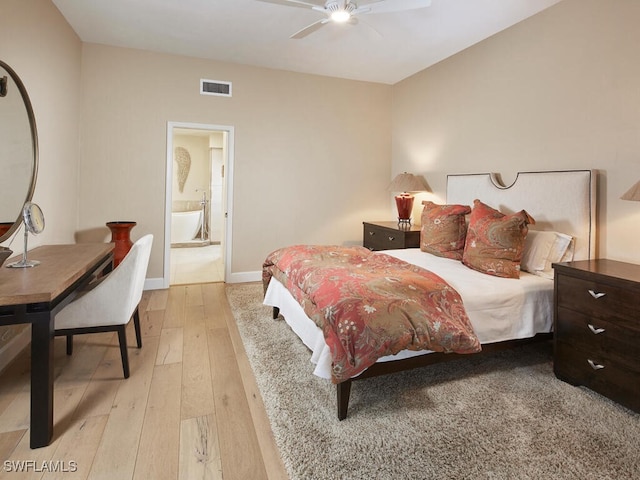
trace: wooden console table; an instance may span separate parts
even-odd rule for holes
[[[55,245],[37,247],[29,251],[29,258],[41,261],[40,265],[30,268],[0,268],[0,325],[31,323],[31,377],[30,448],[38,448],[50,444],[53,432],[53,390],[54,368],[53,362],[54,322],[55,315],[74,298],[78,290],[89,282],[94,274],[111,268],[114,244],[95,244]]]

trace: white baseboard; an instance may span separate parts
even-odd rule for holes
[[[145,280],[144,289],[145,290],[154,290],[165,289],[164,282],[163,278],[149,278]]]
[[[227,283],[241,283],[261,281],[262,279],[262,271],[255,271],[253,272],[244,272],[232,273],[228,279]]]
[[[230,279],[228,279],[226,283],[239,283],[256,282],[262,280],[262,271],[256,271],[252,272],[244,272],[232,273]],[[163,289],[167,288],[164,283],[163,278],[149,278],[145,280],[144,290],[156,290]]]
[[[0,350],[0,372],[2,372],[19,353],[30,344],[31,336],[31,329],[29,324],[25,324],[26,327],[5,345]]]

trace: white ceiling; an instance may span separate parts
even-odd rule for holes
[[[393,84],[559,2],[561,0],[432,0],[431,7],[397,13],[384,13],[361,16],[359,25],[341,25],[329,24],[301,40],[288,39],[291,34],[323,17],[320,12],[250,0],[52,0],[83,41],[292,71],[359,80]],[[367,24],[379,32],[380,37]]]

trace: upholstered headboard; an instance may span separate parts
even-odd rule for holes
[[[596,253],[596,173],[591,170],[571,170],[565,171],[519,172],[512,185],[505,186],[500,183],[497,175],[489,173],[477,174],[455,174],[447,176],[447,204],[473,205],[474,199],[478,199],[488,205],[505,213],[511,213],[525,209],[535,220],[537,224],[529,226],[531,229],[557,231],[573,236],[575,240],[574,260],[595,258]]]

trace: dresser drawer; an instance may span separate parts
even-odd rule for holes
[[[628,319],[637,326],[640,321],[638,305],[638,293],[631,290],[624,289],[601,282],[581,279],[563,275],[557,275],[557,302],[558,306],[580,312],[588,316],[605,320],[614,316],[621,319]]]
[[[558,378],[575,385],[583,385],[614,400],[636,411],[640,411],[640,372],[628,369],[623,366],[605,358],[601,358],[597,355],[587,352],[561,341],[556,341],[554,349],[554,372]]]
[[[374,250],[399,249],[404,248],[404,239],[400,236],[391,234],[381,229],[367,229],[364,241],[365,247]]]
[[[363,236],[363,246],[373,251],[382,250],[395,249],[414,248],[419,247],[420,237],[420,231],[419,227],[412,226],[407,230],[400,230],[396,222],[372,223],[363,222],[364,227]]]
[[[628,326],[618,320],[614,322],[588,316],[562,307],[558,307],[558,321],[555,327],[555,335],[558,341],[562,341],[582,350],[603,356],[625,366],[630,369],[640,372],[640,330]]]

